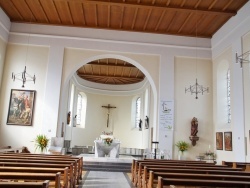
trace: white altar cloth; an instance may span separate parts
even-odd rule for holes
[[[109,145],[105,144],[102,140],[96,140],[94,141],[95,145],[95,157],[105,157],[105,155],[107,155],[111,158],[119,158],[120,142],[112,140],[114,141]]]

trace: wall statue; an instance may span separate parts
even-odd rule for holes
[[[198,121],[196,117],[193,117],[192,121],[191,122],[191,136],[197,136],[198,130]]]

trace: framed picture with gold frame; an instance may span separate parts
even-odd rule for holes
[[[232,132],[224,132],[224,139],[225,151],[232,151]]]
[[[34,107],[35,95],[36,92],[33,90],[21,90],[11,89],[9,105],[7,120],[7,124],[10,125],[20,125],[31,126],[32,124]]]
[[[223,132],[216,132],[216,150],[223,150]]]

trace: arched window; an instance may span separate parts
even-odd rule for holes
[[[81,120],[82,106],[82,95],[78,93],[77,106],[77,111],[76,124],[79,125],[81,124]]]
[[[76,121],[77,127],[84,128],[85,128],[86,111],[87,103],[87,98],[85,94],[86,93],[80,92],[79,92],[77,96],[78,96],[77,98],[76,113],[77,117],[76,115]]]
[[[231,123],[231,99],[230,94],[231,90],[230,85],[230,71],[228,68],[227,75],[227,103],[228,117],[228,123]]]
[[[138,128],[139,128],[140,119],[141,107],[141,99],[139,96],[136,100],[136,104],[135,102],[136,107],[135,122],[135,127]]]

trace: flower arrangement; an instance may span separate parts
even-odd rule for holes
[[[108,137],[109,138],[104,138],[103,140],[105,144],[110,145],[111,145],[111,144],[113,141],[113,139]]]
[[[175,145],[178,147],[179,151],[183,152],[187,150],[188,150],[189,146],[189,144],[187,142],[183,141],[178,141]]]
[[[208,151],[204,153],[206,154],[204,155],[209,156],[215,156],[214,152]]]
[[[49,140],[46,136],[47,135],[44,135],[40,134],[42,135],[37,135],[35,139],[35,150],[39,149],[42,153],[43,152],[46,151],[48,146]]]

